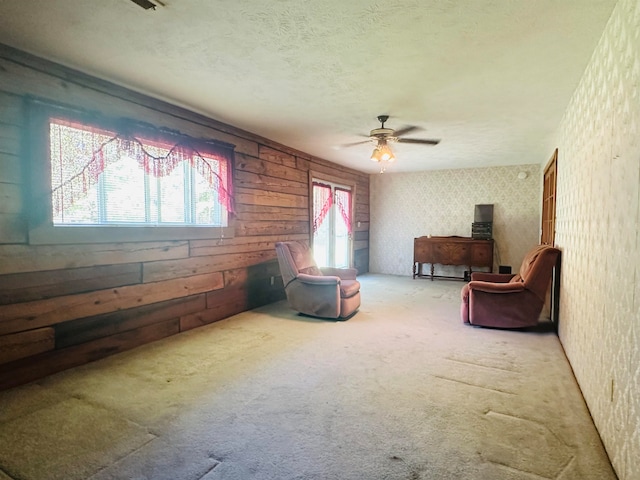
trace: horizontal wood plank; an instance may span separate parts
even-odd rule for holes
[[[294,155],[263,145],[259,145],[259,159],[279,164],[293,168],[297,168],[296,159]]]
[[[353,237],[355,241],[364,241],[364,240],[368,241],[369,237],[369,231],[367,230],[355,230],[354,233]]]
[[[21,127],[0,122],[0,152],[7,154],[18,155],[20,154],[20,149],[22,129]]]
[[[266,250],[234,254],[224,254],[217,256],[216,262],[221,271],[230,270],[236,268],[244,268],[248,266],[270,261],[276,258],[275,248]]]
[[[61,323],[55,326],[57,348],[63,348],[128,331],[137,329],[151,324],[179,318],[183,316],[201,311],[206,308],[206,297],[204,293],[192,296],[171,300],[114,312],[93,317],[79,319]]]
[[[22,211],[22,194],[20,185],[5,183],[0,183],[0,213],[9,214],[20,214]]]
[[[272,208],[275,210],[279,210],[279,212],[266,212],[260,213],[257,211],[254,212],[238,213],[238,220],[242,222],[263,221],[268,221],[273,223],[278,222],[288,222],[292,221],[295,222],[302,221],[309,222],[309,213],[307,209],[291,208],[265,207],[268,208]]]
[[[291,222],[275,224],[273,222],[265,221],[257,221],[255,222],[238,222],[236,225],[236,231],[237,235],[242,236],[279,235],[304,234],[309,233],[310,229],[309,222],[305,221],[299,222]]]
[[[184,316],[180,320],[180,325],[181,331],[185,331],[218,321],[228,317],[247,310],[247,294],[245,290],[240,288],[225,289],[207,294],[207,309],[193,314]]]
[[[268,278],[257,278],[250,276],[249,282],[247,283],[246,288],[248,295],[248,308],[253,309],[273,302],[284,298],[284,288],[280,277],[276,277],[278,281],[271,285]]]
[[[199,242],[191,247],[190,252],[192,256],[215,255],[219,256],[236,253],[251,253],[257,250],[269,250],[275,248],[276,236],[269,238],[266,235],[262,237],[254,237],[256,241],[248,242],[253,237],[241,237],[229,241],[225,243],[213,244],[206,242]]]
[[[363,249],[361,250],[356,250],[354,253],[354,264],[357,270],[359,275],[369,272],[369,253],[368,249]]]
[[[66,321],[154,303],[166,300],[185,297],[221,288],[223,284],[223,277],[221,272],[153,283],[134,285],[82,294],[59,297],[38,301],[0,306],[0,335],[53,325]]]
[[[271,206],[285,207],[304,208],[308,206],[308,196],[295,195],[291,194],[255,189],[240,188],[236,190],[235,199],[238,204],[247,204]]]
[[[24,302],[111,288],[142,283],[142,269],[141,264],[132,264],[112,265],[47,271],[0,275],[0,305]]]
[[[0,122],[11,125],[19,126],[23,126],[25,122],[24,117],[23,101],[21,96],[0,91]]]
[[[246,252],[250,253],[255,251],[274,250],[276,241],[291,241],[295,240],[308,241],[310,236],[306,233],[301,234],[279,235],[265,235],[238,237],[231,240],[222,242],[200,241],[191,241],[190,256],[215,255],[232,254]]]
[[[26,220],[22,215],[16,214],[4,214],[0,213],[0,248],[2,248],[2,244],[27,244],[27,231]],[[0,253],[0,273],[2,273],[3,268],[10,271],[12,267],[9,264],[9,259],[3,259]]]
[[[305,171],[313,170],[315,172],[338,177],[343,180],[347,180],[352,183],[357,181],[364,173],[315,157],[311,160],[308,160],[298,157],[297,164],[298,169]]]
[[[238,288],[248,284],[252,281],[257,279],[260,280],[270,279],[272,277],[277,277],[281,275],[278,260],[273,258],[273,260],[243,268],[230,270],[224,272],[224,278],[225,288],[233,287]]]
[[[235,188],[246,188],[267,190],[275,192],[289,193],[295,195],[308,196],[308,184],[301,182],[297,182],[286,179],[260,174],[249,172],[237,171],[235,175]]]
[[[58,245],[40,245],[36,246],[20,245],[0,245],[0,274],[14,273],[84,267],[181,258],[189,257],[189,245],[187,241],[169,241],[167,242],[155,242],[104,244]]]
[[[143,283],[156,282],[176,278],[213,273],[214,272],[222,272],[223,268],[220,268],[221,255],[212,255],[210,256],[199,256],[186,259],[158,261],[156,262],[148,262],[143,265]]]
[[[23,183],[20,157],[16,155],[5,153],[0,153],[0,183],[19,184]]]
[[[0,336],[0,364],[5,363],[51,350],[55,348],[54,332],[53,328],[48,327],[24,332]]]
[[[237,171],[243,171],[261,175],[267,175],[271,177],[289,180],[296,182],[303,183],[308,182],[308,175],[305,171],[301,171],[291,167],[259,159],[245,155],[237,155],[235,164]]]
[[[366,240],[354,241],[353,243],[353,247],[355,251],[360,250],[367,249],[369,245],[369,243],[368,239]]]
[[[271,206],[242,204],[237,206],[236,211],[238,220],[242,221],[267,220],[275,222],[284,221],[308,221],[310,216],[309,209],[300,207],[296,208],[287,208]]]

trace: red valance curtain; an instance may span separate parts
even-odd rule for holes
[[[335,189],[335,196],[336,204],[345,224],[346,224],[349,235],[353,234],[352,233],[352,226],[351,217],[352,207],[351,198],[352,198],[350,190],[337,187]]]
[[[183,162],[188,162],[208,183],[216,191],[220,204],[230,213],[234,213],[232,185],[233,146],[229,145],[201,140],[169,132],[134,127],[125,124],[120,128],[108,130],[60,118],[50,118],[50,155],[52,166],[52,200],[54,212],[60,212],[80,198],[93,186],[109,164],[117,161],[124,156],[134,159],[145,172],[154,177],[163,177],[168,175]]]
[[[314,214],[313,223],[313,233],[317,232],[329,211],[332,205],[332,201],[331,186],[314,181],[312,184],[313,188],[313,210]]]

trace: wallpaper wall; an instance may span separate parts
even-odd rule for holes
[[[559,143],[557,221],[556,242],[563,251],[560,303],[560,337],[582,391],[620,480],[640,479],[640,473],[640,200],[640,3],[636,0],[620,0],[615,9],[561,123]]]
[[[497,273],[497,265],[510,265],[516,273],[526,251],[539,242],[541,199],[540,165],[522,165],[518,166],[431,171],[414,173],[388,173],[372,175],[370,182],[370,272],[400,275],[411,275],[413,260],[413,238],[425,235],[441,236],[454,235],[471,237],[471,225],[474,220],[474,208],[476,204],[494,204],[494,219],[493,234],[495,240],[494,269]],[[465,267],[448,267],[436,266],[436,274],[462,276]],[[522,171],[528,175],[523,180],[517,177]]]

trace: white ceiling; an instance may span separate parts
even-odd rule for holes
[[[393,144],[398,160],[389,171],[405,172],[435,169],[544,163],[555,149],[555,130],[617,0],[163,0],[156,10],[145,10],[128,0],[0,0],[0,42],[137,90],[311,154],[367,172],[378,172],[378,166],[369,160],[372,144],[339,149],[334,146],[365,139],[361,136],[378,126],[377,115],[390,114],[386,127],[419,126],[408,137],[441,139],[439,146]]]

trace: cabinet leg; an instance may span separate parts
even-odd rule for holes
[[[430,271],[431,281],[433,281],[434,277],[434,264],[432,263],[430,267]]]

